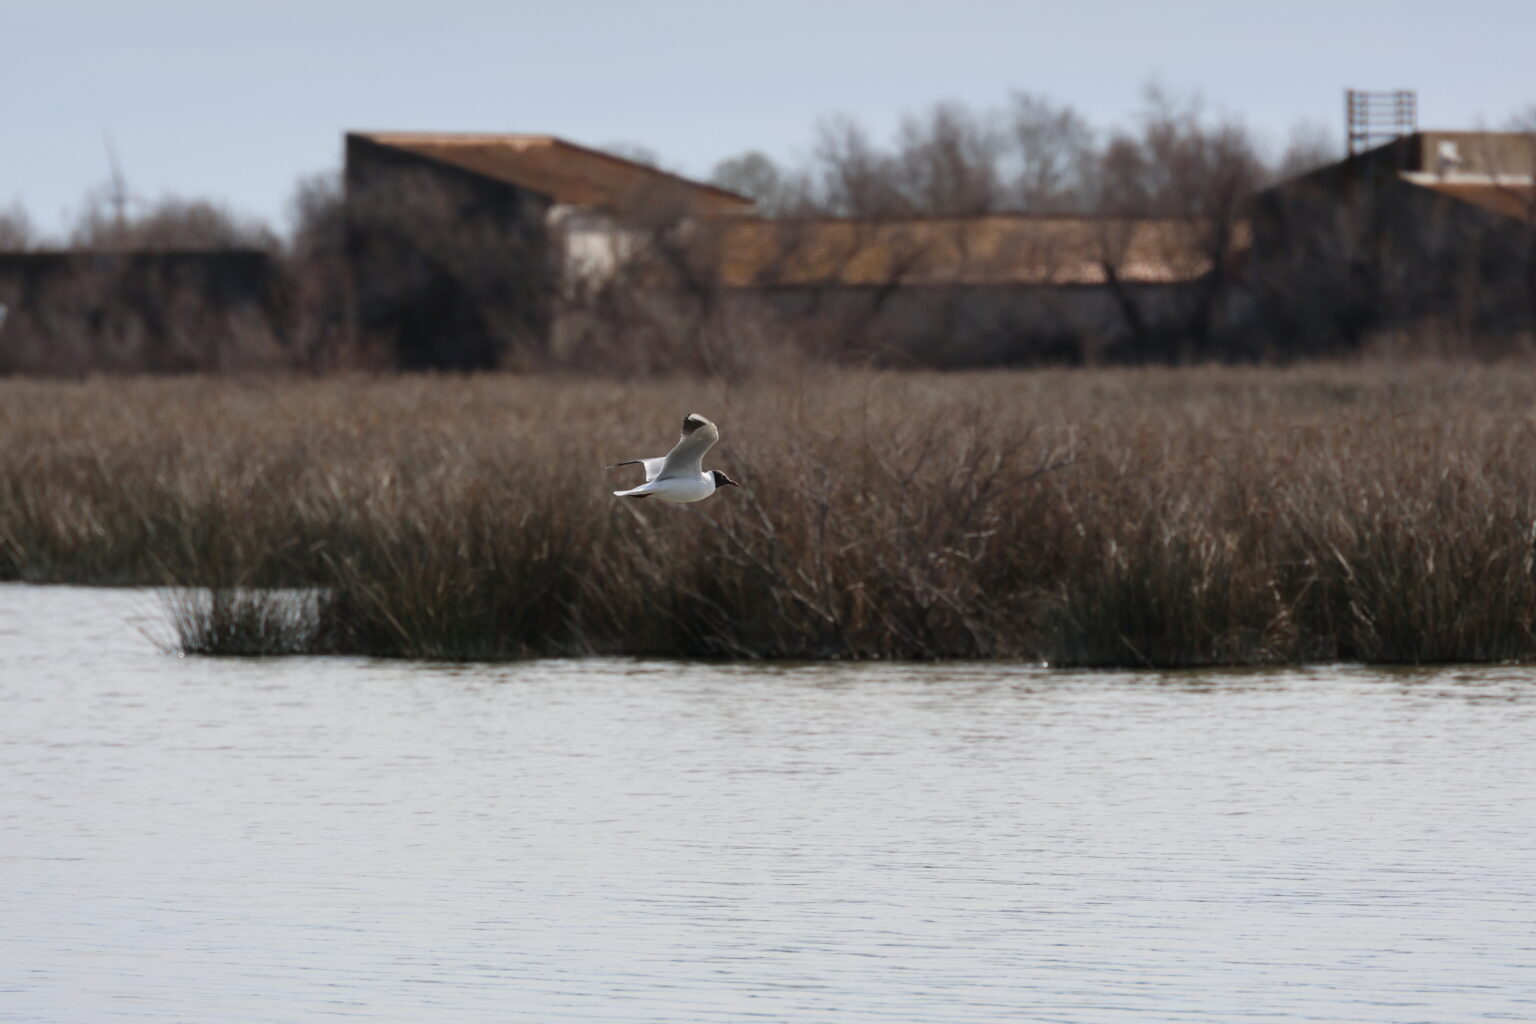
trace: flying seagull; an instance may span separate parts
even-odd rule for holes
[[[646,482],[631,489],[613,491],[616,496],[641,498],[653,496],[665,502],[682,503],[702,500],[724,486],[740,486],[719,470],[704,471],[701,464],[703,456],[719,439],[719,431],[715,424],[695,412],[685,418],[680,439],[665,457],[628,460],[604,467],[608,469],[631,464],[643,465]]]

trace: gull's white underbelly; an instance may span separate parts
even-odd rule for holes
[[[651,481],[629,490],[613,492],[617,496],[650,496],[666,502],[679,503],[698,501],[711,495],[715,490],[715,483],[711,475],[701,474],[695,477],[673,477]]]
[[[679,503],[698,501],[711,495],[716,488],[713,479],[702,474],[694,478],[672,478],[654,481],[649,485],[652,496],[664,501]]]

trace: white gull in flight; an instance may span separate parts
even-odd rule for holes
[[[719,439],[719,431],[715,424],[696,412],[685,417],[680,439],[669,453],[663,457],[627,460],[603,467],[608,470],[622,465],[638,464],[644,467],[645,483],[631,489],[613,491],[616,496],[641,498],[653,496],[665,502],[682,503],[702,500],[724,486],[740,486],[719,470],[703,471],[702,457]]]

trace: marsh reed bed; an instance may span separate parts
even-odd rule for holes
[[[936,374],[820,371],[786,380],[641,382],[499,375],[477,377],[0,382],[0,576],[10,580],[181,587],[171,615],[183,649],[211,653],[346,653],[450,660],[625,653],[738,658],[1020,658],[1066,665],[1199,665],[1344,660],[1406,662],[1536,658],[1536,368],[1434,364],[1260,369],[1126,370]],[[745,485],[683,508],[610,497],[637,469],[599,470],[606,462],[663,452],[695,409],[720,423],[724,439],[707,460]]]

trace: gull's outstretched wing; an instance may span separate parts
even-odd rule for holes
[[[644,469],[645,479],[647,483],[655,479],[660,472],[665,460],[664,456],[644,459],[627,460],[602,467],[606,470],[626,465],[637,464],[642,465]]]
[[[719,431],[715,424],[697,413],[692,413],[685,418],[680,439],[674,447],[665,457],[656,479],[696,476],[702,473],[702,457],[719,439]]]

